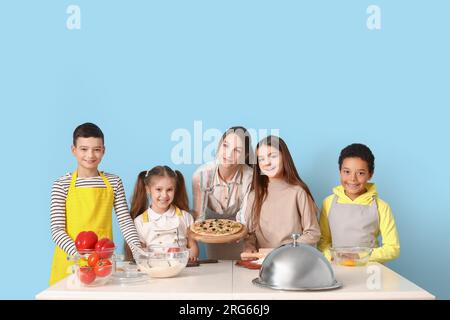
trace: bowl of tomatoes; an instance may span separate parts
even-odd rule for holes
[[[76,278],[81,286],[101,286],[107,284],[112,274],[115,269],[115,263],[114,256],[113,252],[107,256],[100,254],[94,250],[88,251],[86,250],[82,252],[79,252],[76,261],[75,259],[74,271]]]
[[[115,246],[113,241],[107,238],[98,239],[97,235],[91,231],[84,231],[77,235],[75,243],[77,250],[77,255],[73,260],[75,261],[74,268],[75,276],[81,286],[98,286],[105,285],[110,279],[112,274],[115,269],[115,259],[114,254]]]

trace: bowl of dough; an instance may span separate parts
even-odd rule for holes
[[[189,251],[187,248],[177,247],[150,247],[142,250],[135,254],[135,260],[139,270],[141,272],[147,273],[151,278],[167,278],[174,277],[181,273],[185,268],[189,259]]]

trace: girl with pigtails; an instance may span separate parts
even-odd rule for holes
[[[139,172],[132,199],[130,214],[134,222],[141,242],[143,247],[171,247],[188,248],[190,252],[189,258],[192,262],[198,258],[198,247],[196,241],[190,237],[188,232],[190,225],[194,223],[193,216],[188,212],[189,208],[188,198],[183,175],[178,170],[174,171],[169,166],[157,166],[150,170]],[[126,243],[125,245],[125,256],[128,261],[133,259],[132,252]]]

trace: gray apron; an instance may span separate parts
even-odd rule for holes
[[[332,247],[377,247],[377,236],[379,233],[379,221],[378,210],[375,197],[370,205],[350,204],[337,203],[337,196],[334,196],[328,217],[332,240]]]
[[[200,177],[200,188],[202,196],[201,201],[202,205],[199,220],[210,219],[223,219],[236,220],[237,213],[240,209],[242,198],[237,201],[236,204],[231,207],[229,206],[231,197],[235,188],[238,188],[238,194],[242,195],[242,181],[243,173],[241,170],[240,174],[241,184],[234,182],[228,184],[229,196],[227,204],[224,208],[213,195],[216,186],[214,184],[218,170],[217,169],[205,175],[205,172],[201,172]],[[238,243],[210,244],[206,244],[206,252],[209,259],[228,260],[240,260],[240,255],[243,250],[243,240]],[[221,207],[223,211],[222,213],[211,210],[209,204],[213,202],[215,208]]]

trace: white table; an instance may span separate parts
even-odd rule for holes
[[[150,279],[147,284],[132,286],[124,286],[109,284],[101,287],[83,288],[71,286],[70,277],[63,280],[36,295],[36,299],[48,300],[53,299],[121,299],[178,300],[274,300],[278,299],[289,300],[310,299],[308,300],[324,299],[435,299],[434,296],[383,265],[374,262],[365,267],[334,267],[336,279],[344,285],[339,289],[327,291],[281,291],[258,287],[252,284],[252,279],[258,277],[258,270],[250,270],[237,266],[231,261],[222,261],[216,264],[205,264],[198,267],[186,268],[178,277],[161,279]]]

